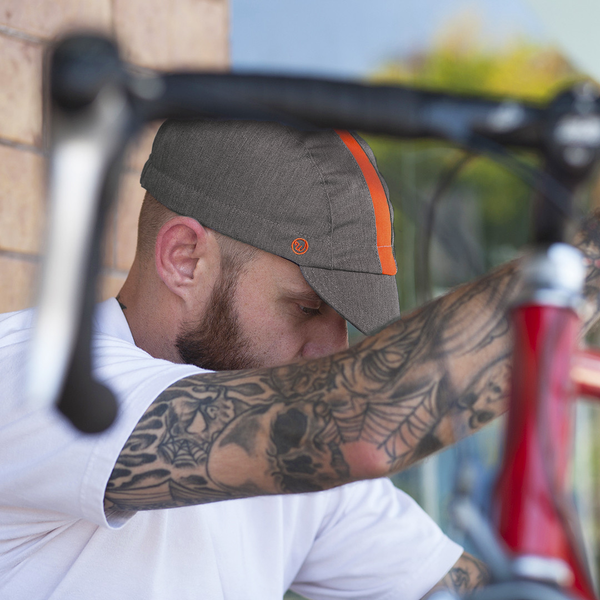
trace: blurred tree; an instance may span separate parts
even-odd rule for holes
[[[440,35],[437,41],[428,52],[416,54],[403,60],[389,62],[372,77],[374,82],[413,85],[420,88],[442,90],[466,94],[485,94],[499,96],[509,96],[532,101],[546,101],[561,88],[581,78],[561,54],[552,47],[540,46],[524,40],[516,40],[503,49],[483,50],[476,33],[459,28]]]

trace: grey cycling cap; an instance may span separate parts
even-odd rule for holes
[[[396,265],[393,250],[392,211],[385,183],[377,171],[375,157],[364,140],[348,131],[300,131],[280,124],[244,121],[172,120],[165,122],[157,133],[150,156],[141,174],[141,185],[159,202],[176,213],[191,217],[218,232],[296,263],[309,284],[319,296],[363,333],[371,333],[400,315],[395,279]]]

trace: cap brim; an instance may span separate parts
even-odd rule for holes
[[[320,297],[360,331],[368,335],[376,331],[391,321],[397,319],[400,315],[397,287],[395,277],[387,275],[346,271],[333,270],[321,268],[300,266],[301,271],[306,280]]]

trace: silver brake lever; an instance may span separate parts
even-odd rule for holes
[[[72,115],[58,108],[54,109],[49,170],[49,224],[38,309],[28,368],[28,400],[32,409],[41,409],[56,402],[64,384],[66,373],[71,360],[82,312],[86,271],[92,249],[91,244],[106,172],[111,162],[120,150],[130,111],[124,90],[113,84],[106,84],[87,108]]]

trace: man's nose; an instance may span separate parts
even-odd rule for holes
[[[332,309],[328,307],[328,311],[319,318],[314,319],[308,338],[302,349],[302,358],[317,358],[329,355],[344,350],[348,347],[348,333],[346,320]]]

